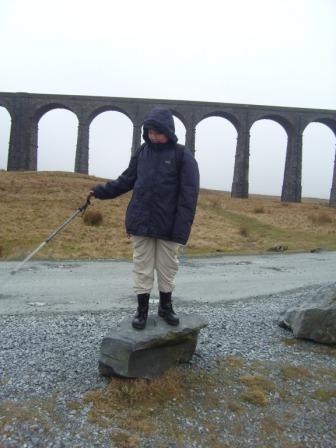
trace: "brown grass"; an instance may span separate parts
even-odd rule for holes
[[[228,409],[233,412],[237,414],[241,414],[244,412],[244,408],[241,404],[236,401],[232,399],[228,401]]]
[[[255,405],[262,406],[266,406],[268,402],[267,396],[264,391],[256,387],[252,387],[247,390],[241,394],[241,398],[242,400]]]
[[[54,396],[45,400],[28,400],[24,405],[7,400],[1,402],[0,407],[0,434],[6,434],[10,435],[12,429],[7,430],[7,424],[10,429],[13,425],[21,423],[30,424],[34,424],[38,423],[45,433],[52,431],[53,423],[59,423],[59,419],[55,411],[55,401]]]
[[[226,366],[229,366],[234,369],[239,369],[243,368],[244,364],[245,364],[243,359],[239,357],[233,356],[229,356],[220,361],[219,359],[218,363],[224,362]]]
[[[100,211],[94,210],[89,210],[91,209],[87,210],[86,210],[83,216],[83,222],[87,225],[93,226],[97,226],[101,225],[103,221],[103,217]]]
[[[249,229],[245,226],[239,228],[239,234],[244,237],[247,238],[250,234],[250,233]]]
[[[140,437],[136,435],[137,436],[129,435],[128,433],[119,431],[112,434],[111,437],[112,440],[114,445],[118,448],[135,448],[139,447]]]
[[[265,213],[265,210],[263,206],[258,206],[254,208],[253,211],[254,213],[258,214]]]
[[[119,446],[131,447],[142,436],[152,436],[158,431],[169,440],[173,439],[178,446],[184,446],[186,439],[189,435],[176,425],[176,421],[171,418],[175,411],[186,413],[189,419],[198,419],[193,406],[189,405],[190,401],[196,399],[201,406],[206,409],[212,409],[218,405],[218,393],[214,392],[217,374],[201,370],[190,372],[172,369],[161,376],[152,380],[128,380],[113,378],[105,389],[88,392],[84,398],[84,404],[91,406],[88,416],[90,422],[107,428],[116,423],[120,431],[112,435],[112,440]],[[212,448],[223,446],[211,436],[213,441],[207,445]],[[163,419],[163,423],[158,425],[157,420]]]
[[[241,395],[241,399],[246,402],[256,405],[261,406],[266,406],[268,402],[268,398],[267,393],[275,389],[275,384],[271,381],[263,376],[257,375],[244,375],[239,378],[239,381],[244,384],[248,388]]]
[[[305,378],[310,376],[309,370],[307,368],[300,366],[295,366],[287,365],[282,367],[281,368],[281,373],[284,380],[289,380],[294,379],[296,380]]]
[[[165,436],[179,446],[184,446],[192,441],[198,441],[200,436],[192,427],[186,434],[178,425],[181,420],[195,421],[196,427],[203,426],[209,432],[201,436],[202,445],[214,448],[226,445],[221,439],[222,429],[220,419],[217,426],[215,418],[212,422],[202,420],[198,410],[210,411],[212,416],[222,415],[222,408],[232,412],[234,419],[228,420],[225,429],[226,433],[240,435],[247,413],[254,422],[259,421],[261,433],[266,435],[268,442],[279,434],[283,436],[284,446],[287,446],[286,434],[291,434],[291,420],[287,411],[276,419],[263,411],[257,410],[267,408],[271,403],[275,405],[273,394],[277,393],[282,406],[302,406],[310,396],[317,401],[329,404],[335,393],[334,389],[327,390],[320,388],[311,393],[312,387],[316,380],[323,384],[335,375],[335,370],[323,371],[312,368],[312,374],[304,367],[281,363],[272,363],[265,361],[255,361],[251,364],[238,357],[229,357],[218,360],[212,370],[198,370],[190,371],[180,370],[172,371],[153,381],[132,380],[128,381],[114,379],[105,390],[94,391],[86,396],[85,403],[91,403],[90,422],[108,427],[111,422],[118,425],[122,433],[118,437],[127,439],[127,434],[136,437],[155,436],[158,421],[164,418],[165,425],[160,427],[161,436]],[[278,380],[277,384],[267,376],[267,371]],[[254,374],[255,370],[262,371],[264,375]],[[128,408],[128,419],[123,413]],[[289,386],[289,378],[292,382]]]
[[[203,446],[209,448],[226,448],[233,445],[227,443],[227,437],[236,439],[236,444],[240,447],[241,437],[247,424],[260,428],[259,440],[260,446],[294,446],[290,440],[293,433],[293,421],[296,415],[303,414],[312,406],[319,411],[321,416],[335,412],[333,401],[336,395],[336,391],[333,385],[336,377],[336,370],[316,368],[312,365],[309,369],[309,376],[305,367],[263,360],[248,361],[236,356],[218,359],[211,369],[183,368],[172,369],[160,377],[153,380],[129,380],[113,378],[106,387],[89,392],[80,400],[72,400],[70,396],[66,407],[72,412],[82,412],[84,407],[89,422],[109,436],[113,445],[119,448],[136,448],[148,438],[155,441],[159,434],[161,442],[157,444],[158,448],[170,446],[182,447],[187,446]],[[28,400],[21,403],[3,402],[0,406],[0,431],[10,437],[17,426],[24,424],[28,429],[32,426],[41,428],[48,437],[54,429],[62,430],[66,424],[66,415],[59,416],[58,403],[55,397],[48,400]],[[186,420],[189,424],[186,432]]]
[[[256,375],[244,375],[246,376],[241,376],[240,379],[241,382],[249,387],[257,387],[265,391],[271,391],[275,389],[275,385],[273,382],[266,378],[262,376]]]
[[[333,222],[333,218],[330,213],[322,212],[317,213],[319,214],[309,215],[308,219],[315,225],[320,225],[329,224]]]
[[[263,433],[267,434],[280,433],[284,431],[284,430],[283,426],[279,424],[279,423],[274,417],[270,416],[265,416],[261,422],[261,424],[260,428]]]
[[[295,348],[306,352],[310,352],[323,354],[332,357],[336,357],[336,346],[330,345],[326,345],[312,342],[312,341],[306,342],[308,341],[304,339],[297,338],[293,337],[285,337],[281,339],[281,342],[288,347],[295,346]]]
[[[336,232],[335,227],[336,209],[328,208],[326,202],[308,200],[302,203],[285,204],[280,202],[279,198],[253,195],[248,199],[235,199],[225,192],[202,190],[199,199],[195,220],[187,250],[188,255],[228,253],[258,253],[267,251],[272,246],[288,246],[289,251],[307,251],[317,247],[336,250]],[[80,174],[53,172],[11,172],[1,171],[0,176],[1,204],[0,227],[0,245],[3,259],[20,259],[36,247],[56,228],[63,222],[82,204],[91,188],[105,180]],[[105,218],[99,227],[83,225],[82,219],[75,219],[41,251],[35,257],[41,259],[131,258],[132,248],[124,228],[124,217],[130,193],[110,201],[93,200],[93,207],[89,209],[99,213]],[[320,216],[316,223],[312,222],[311,216]]]

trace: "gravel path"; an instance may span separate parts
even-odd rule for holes
[[[218,396],[222,398],[212,406],[201,404],[195,397],[196,415],[189,417],[183,411],[175,412],[171,404],[167,405],[166,415],[175,425],[177,432],[186,432],[183,445],[180,438],[162,433],[162,437],[148,433],[137,438],[127,437],[120,439],[113,436],[117,428],[90,423],[88,416],[91,404],[83,404],[82,399],[86,392],[105,388],[108,381],[98,375],[97,362],[100,342],[112,326],[135,311],[129,307],[120,309],[118,313],[92,312],[64,314],[37,313],[29,315],[0,315],[0,447],[131,447],[267,447],[336,447],[336,353],[334,349],[309,342],[295,342],[291,335],[276,324],[279,312],[294,304],[298,304],[334,284],[320,286],[227,303],[198,304],[190,302],[181,306],[176,305],[177,311],[198,312],[209,319],[209,327],[201,331],[195,356],[190,364],[179,369],[201,369],[210,374],[222,358],[222,380],[218,384]],[[266,378],[272,385],[267,392],[267,404],[262,406],[242,399],[245,388],[243,378],[249,375]],[[313,392],[332,391],[328,397]]]

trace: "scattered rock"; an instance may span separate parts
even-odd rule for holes
[[[279,325],[284,328],[292,330],[295,337],[300,338],[308,339],[325,344],[336,344],[336,288],[332,287],[319,297],[315,297],[310,301],[305,303],[298,307],[290,308],[280,315]]]
[[[159,316],[149,316],[145,330],[136,330],[132,328],[131,319],[125,319],[120,323],[120,327],[115,329],[103,339],[100,350],[99,367],[100,373],[105,376],[119,376],[131,378],[152,378],[161,374],[169,368],[177,364],[190,361],[194,353],[197,343],[197,339],[200,329],[208,325],[204,318],[194,314],[187,315],[180,315],[180,324],[176,327],[168,326]]]
[[[269,250],[267,251],[278,252],[282,252],[288,250],[288,246],[280,245],[276,246],[274,246],[266,250]]]

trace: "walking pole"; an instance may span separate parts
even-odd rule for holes
[[[32,252],[21,262],[10,272],[13,276],[15,274],[20,270],[21,270],[24,265],[51,240],[68,224],[79,214],[84,212],[89,205],[91,204],[90,199],[92,195],[91,193],[90,193],[86,200],[86,202],[75,211],[66,221],[49,235],[36,249]]]

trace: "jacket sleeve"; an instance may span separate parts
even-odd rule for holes
[[[95,197],[99,199],[112,199],[121,195],[133,189],[137,176],[137,158],[138,160],[137,154],[132,156],[128,167],[116,180],[107,182],[105,185],[98,185],[92,188]]]
[[[199,190],[199,174],[198,165],[195,159],[189,150],[185,150],[179,177],[180,176],[178,201],[172,235],[172,240],[181,244],[186,244],[189,237],[193,221],[195,216]]]

